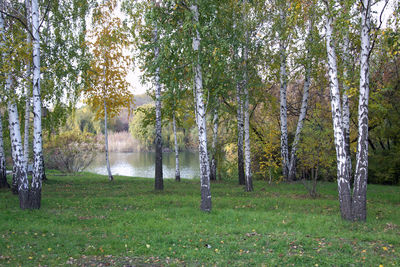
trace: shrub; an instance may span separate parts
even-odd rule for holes
[[[93,134],[85,132],[83,132],[77,131],[69,131],[63,132],[56,136],[51,138],[48,142],[45,143],[44,148],[46,164],[48,168],[56,169],[64,172],[73,173],[79,172],[85,169],[93,160],[96,155],[100,150],[103,144],[97,140]]]

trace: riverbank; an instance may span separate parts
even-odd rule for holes
[[[247,193],[233,181],[212,183],[213,209],[210,215],[199,211],[200,197],[200,180],[184,180],[180,183],[166,179],[164,192],[154,192],[154,180],[128,177],[116,177],[112,184],[103,176],[86,173],[75,176],[67,176],[54,172],[48,172],[49,181],[44,184],[41,210],[34,211],[21,211],[18,206],[18,198],[5,189],[0,191],[0,265],[18,266],[36,266],[40,265],[57,266],[64,265],[93,266],[149,264],[160,265],[196,265],[239,266],[260,265],[284,266],[288,265],[303,266],[350,265],[361,266],[398,265],[400,256],[400,187],[368,185],[368,221],[363,224],[352,224],[341,220],[338,208],[336,185],[332,183],[323,183],[319,185],[320,198],[310,199],[302,184],[278,184],[270,185],[261,181],[255,181],[255,192]]]

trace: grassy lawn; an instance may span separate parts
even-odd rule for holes
[[[255,181],[255,192],[247,193],[233,181],[212,183],[213,211],[209,214],[200,211],[200,185],[198,180],[183,180],[180,184],[166,179],[164,192],[154,192],[152,179],[116,177],[113,183],[108,182],[106,177],[87,173],[77,176],[65,176],[52,172],[47,174],[50,180],[44,184],[41,210],[23,211],[19,209],[18,198],[6,190],[0,190],[0,266],[37,266],[41,265],[56,266],[69,264],[75,266],[172,265],[263,266],[345,266],[400,266],[400,187],[368,185],[368,223],[355,224],[342,221],[339,214],[336,185],[332,183],[319,183],[320,198],[310,200],[302,184],[278,184],[270,185],[261,181]]]

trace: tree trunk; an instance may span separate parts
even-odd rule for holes
[[[180,182],[180,176],[179,159],[179,149],[177,137],[176,123],[175,114],[175,110],[173,113],[173,128],[174,134],[175,152],[176,167],[175,172],[175,180],[178,182]]]
[[[248,56],[248,43],[249,39],[247,27],[246,22],[247,24],[247,11],[245,10],[246,6],[247,0],[245,0],[243,5],[245,12],[244,10],[245,32],[245,40],[243,56],[244,70],[243,82],[244,96],[244,130],[245,152],[245,167],[246,189],[247,192],[253,191],[252,175],[251,170],[251,158],[250,135],[250,122],[249,103],[248,80],[247,66]]]
[[[311,81],[311,51],[310,46],[312,42],[312,28],[313,24],[311,20],[309,22],[309,30],[307,43],[307,56],[305,70],[305,78],[303,90],[302,102],[294,139],[291,150],[291,155],[289,161],[288,178],[289,182],[295,180],[296,172],[296,156],[297,148],[300,138],[301,132],[303,127],[303,123],[306,117],[307,111],[308,100],[310,83]]]
[[[105,152],[107,169],[109,181],[113,181],[114,179],[112,174],[111,171],[109,159],[108,141],[108,137],[107,120],[107,106],[105,98],[104,100],[104,117],[105,135]]]
[[[42,136],[42,113],[40,89],[40,56],[39,15],[39,8],[37,0],[32,0],[32,19],[33,41],[33,111],[34,117],[33,124],[34,128],[33,137],[33,158],[34,156],[32,179],[30,194],[31,209],[39,209],[41,204],[41,196],[43,173],[44,173],[43,166]]]
[[[237,126],[238,136],[237,147],[238,177],[238,181],[239,185],[246,185],[245,179],[244,164],[244,153],[243,149],[244,137],[244,129],[243,106],[243,95],[241,84],[242,77],[239,76],[240,70],[239,72],[240,67],[236,71],[234,75],[236,82],[236,88],[237,110]],[[240,60],[239,53],[237,45],[234,45],[233,49],[234,49],[233,60],[236,65],[240,66]],[[235,38],[237,38],[236,27],[236,19],[235,12],[233,12],[233,27]]]
[[[219,123],[218,116],[218,112],[217,108],[214,109],[213,120],[213,136],[211,152],[212,158],[211,157],[210,176],[210,180],[217,180],[217,166],[216,155],[217,147],[218,129]]]
[[[351,220],[351,202],[350,179],[348,172],[347,159],[347,155],[345,147],[344,134],[342,127],[342,117],[340,97],[339,86],[338,84],[336,56],[335,50],[332,38],[333,33],[332,18],[329,14],[326,17],[326,42],[328,59],[330,92],[331,100],[332,117],[333,121],[334,137],[337,162],[337,175],[338,189],[341,213],[342,219]]]
[[[7,181],[6,172],[5,153],[4,149],[3,134],[3,133],[2,114],[0,112],[0,188],[10,188],[10,186]]]
[[[25,102],[24,133],[24,144],[23,142],[24,150],[24,156],[26,165],[26,169],[28,169],[29,157],[29,132],[30,110],[30,105],[31,83],[29,80],[32,74],[31,65],[30,59],[28,59],[27,65],[27,69],[26,74],[28,78],[28,83],[25,90],[25,98],[26,96]],[[26,12],[27,26],[30,30],[31,28],[31,0],[25,0]],[[32,42],[31,36],[28,32],[27,35],[27,43],[29,46]]]
[[[13,94],[13,79],[11,73],[9,73],[7,78],[6,87],[7,92],[10,96],[8,102],[9,123],[10,131],[10,136],[12,149],[13,167],[13,173],[14,171],[18,188],[17,191],[19,196],[20,206],[21,209],[26,209],[30,208],[29,197],[29,187],[23,154],[22,142],[21,138],[20,125],[18,114],[17,106],[11,94]]]
[[[238,161],[238,173],[239,185],[244,185],[246,184],[245,180],[244,165],[244,157],[243,146],[244,138],[243,107],[242,92],[241,87],[239,82],[237,82],[237,87],[236,85],[237,91],[237,117],[238,139],[237,145]]]
[[[280,9],[280,19],[282,24],[279,43],[280,63],[280,117],[281,139],[281,147],[282,167],[282,171],[284,178],[288,181],[289,160],[288,145],[287,118],[287,98],[286,94],[287,88],[287,81],[286,62],[287,58],[286,53],[286,41],[283,33],[286,29],[285,28],[286,15],[283,6]]]
[[[369,64],[370,42],[370,11],[371,5],[369,0],[362,0],[362,10],[361,15],[362,19],[361,40],[360,76],[360,90],[358,112],[358,141],[356,163],[356,170],[354,182],[352,212],[353,216],[353,220],[360,221],[366,221],[366,199],[368,170],[368,111],[369,89]]]
[[[156,133],[155,140],[155,181],[155,190],[163,190],[163,181],[162,158],[162,137],[161,114],[161,87],[160,80],[159,67],[157,67],[154,79],[155,79],[155,93],[156,101],[155,105],[156,111],[156,122],[155,129]],[[154,49],[155,61],[156,62],[158,61],[159,53],[159,48],[157,43],[158,41],[158,29],[156,25],[153,32],[153,41],[156,45]]]
[[[194,22],[196,26],[195,29],[195,36],[193,37],[192,44],[193,49],[196,56],[196,61],[194,64],[194,79],[196,103],[196,113],[198,129],[199,139],[199,148],[200,166],[201,198],[201,210],[209,212],[211,209],[211,203],[210,176],[209,161],[207,149],[207,142],[206,119],[206,113],[205,106],[203,100],[202,69],[200,62],[200,36],[198,28],[199,20],[199,15],[197,3],[197,0],[195,0],[193,5],[190,8],[193,14]]]

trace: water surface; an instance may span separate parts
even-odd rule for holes
[[[123,153],[111,152],[109,155],[112,174],[117,175],[139,177],[154,178],[155,172],[155,152],[145,152]],[[181,178],[187,178],[189,179],[198,178],[200,173],[199,166],[199,158],[197,152],[184,151],[179,154]],[[175,153],[163,153],[163,174],[164,178],[175,178]],[[105,153],[100,153],[86,170],[87,171],[103,175],[107,175],[105,157]]]

